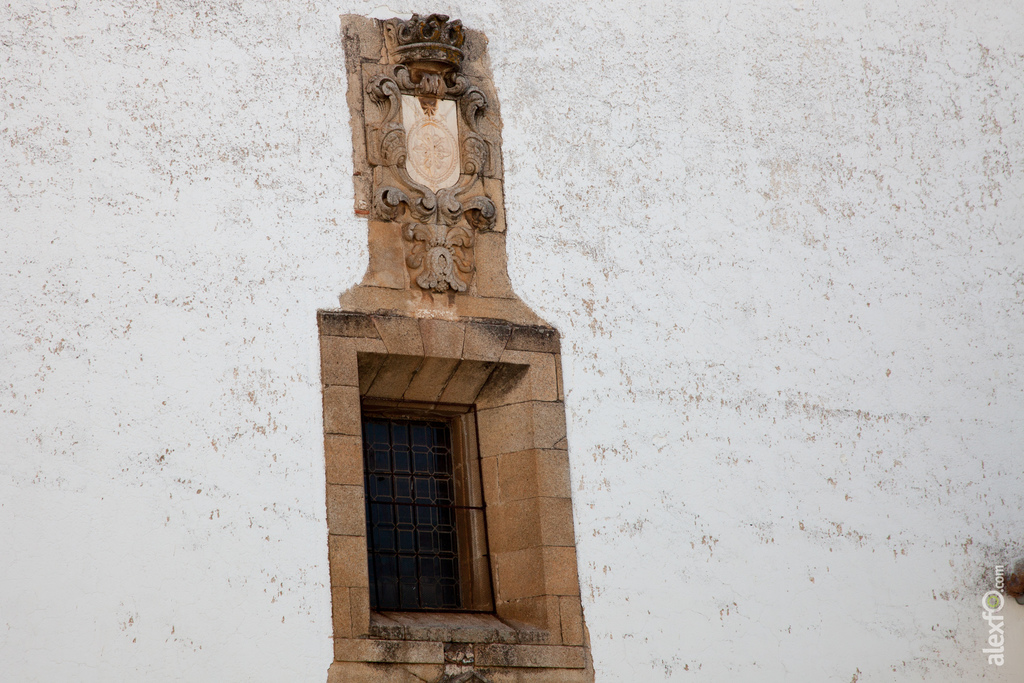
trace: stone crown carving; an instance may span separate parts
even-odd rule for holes
[[[385,25],[385,36],[390,50],[400,64],[420,64],[425,63],[440,71],[459,70],[463,55],[462,48],[465,38],[460,20],[450,21],[448,15],[432,14],[425,17],[414,13],[410,20],[391,19]]]

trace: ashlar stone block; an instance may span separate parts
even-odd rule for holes
[[[565,426],[564,405],[560,402],[549,402],[529,401],[478,411],[478,421],[480,428],[480,456],[484,458],[506,453],[535,449],[548,449],[557,448],[564,441],[566,432]]]
[[[480,297],[514,298],[515,296],[507,271],[505,234],[497,232],[489,232],[478,235],[475,241],[477,272],[474,282],[476,293]]]
[[[407,355],[389,355],[384,357],[382,362],[372,382],[365,393],[366,397],[396,400],[401,399],[410,385],[418,369],[424,361],[423,356]]]
[[[351,621],[351,607],[348,587],[334,587],[331,589],[332,595],[332,617],[335,638],[348,638],[352,636]]]
[[[392,316],[373,316],[373,320],[381,338],[387,348],[389,354],[423,357],[424,353],[419,323],[415,318]]]
[[[481,645],[476,648],[476,658],[480,666],[523,667],[576,669],[585,667],[584,648],[567,646],[538,646],[501,644],[495,643]]]
[[[355,587],[368,588],[367,552],[365,535],[353,536],[329,535],[329,559],[331,582],[332,587]]]
[[[557,401],[557,378],[554,354],[521,351],[505,350],[500,359],[500,363],[477,399],[477,408],[486,408],[526,401]]]
[[[471,323],[466,325],[465,343],[463,358],[467,360],[494,361],[499,361],[513,328],[505,324]]]
[[[375,338],[379,337],[376,327],[370,317],[361,313],[342,311],[321,311],[318,316],[321,336],[328,336],[357,337]]]
[[[537,352],[560,353],[560,338],[557,330],[549,327],[533,326],[521,326],[514,327],[506,348],[510,350],[533,351]]]
[[[365,537],[366,532],[365,508],[363,487],[361,481],[359,485],[327,485],[327,515],[329,534]]]
[[[350,342],[349,338],[332,336],[323,338],[321,345],[321,380],[323,384],[336,385],[358,386],[358,368],[356,350]]]
[[[519,451],[497,456],[498,500],[507,501],[538,497],[569,498],[571,494],[570,486],[568,452],[557,449]]]
[[[496,609],[501,618],[511,623],[531,625],[541,629],[548,634],[548,642],[557,643],[562,642],[560,627],[559,596],[542,595],[523,598],[502,599],[497,602]]]
[[[583,614],[580,599],[574,596],[560,596],[559,603],[562,642],[568,645],[584,645],[584,638]]]
[[[361,435],[361,423],[359,409],[358,387],[336,385],[324,387],[324,426],[326,434],[336,434],[357,436]]]
[[[371,662],[385,662],[419,664],[443,663],[444,659],[443,643],[419,641],[396,641],[335,638],[335,661]]]
[[[496,364],[492,362],[485,362],[474,360],[462,360],[445,386],[440,397],[441,402],[469,405],[474,404],[481,390],[491,376]]]
[[[488,506],[488,528],[491,553],[500,553],[544,546],[574,546],[574,536],[571,501],[565,498],[527,498]]]
[[[362,445],[361,437],[344,435],[328,434],[325,438],[326,479],[328,484],[339,484],[356,486],[360,487],[360,496],[363,484]]]
[[[368,636],[370,629],[369,587],[355,586],[349,586],[349,595],[351,615],[351,631],[352,637],[359,638]]]
[[[439,319],[424,318],[419,320],[420,332],[425,356],[450,359],[462,359],[466,325],[462,323]]]
[[[405,400],[429,402],[436,401],[441,394],[460,363],[459,359],[427,357],[423,360],[403,394]]]
[[[402,227],[399,223],[369,220],[369,256],[367,270],[364,280],[366,285],[404,291],[408,285],[408,272],[405,266],[405,257],[401,233]]]
[[[346,662],[336,661],[331,666],[328,673],[328,683],[419,683],[439,681],[443,674],[444,668],[442,664],[407,664],[364,662]]]

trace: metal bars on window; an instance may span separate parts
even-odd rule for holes
[[[448,422],[432,420],[405,420],[376,417],[363,417],[363,442],[368,554],[371,608],[377,610],[441,610],[463,608],[457,523],[461,510],[479,510],[479,507],[457,505],[456,480],[454,475],[452,434]]]

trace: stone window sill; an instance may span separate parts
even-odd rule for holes
[[[506,621],[491,614],[471,613],[371,612],[368,633],[364,638],[335,638],[335,677],[329,681],[351,681],[341,669],[348,663],[404,665],[474,666],[486,669],[563,671],[556,680],[581,683],[580,674],[585,676],[586,656],[584,647],[555,644],[547,631]],[[514,681],[523,681],[526,674],[518,674]]]
[[[444,642],[449,643],[495,643],[542,645],[552,642],[549,631],[501,619],[492,614],[443,612],[371,612],[369,634],[370,638],[377,639]]]

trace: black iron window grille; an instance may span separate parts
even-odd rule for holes
[[[451,422],[434,419],[393,419],[388,416],[363,416],[364,481],[366,494],[367,541],[371,609],[383,611],[478,609],[481,592],[467,574],[474,574],[474,565],[469,548],[473,545],[472,528],[482,529],[483,500],[481,496],[458,490],[465,487],[461,470],[466,466],[453,440]],[[485,541],[483,553],[475,552],[486,560]]]

